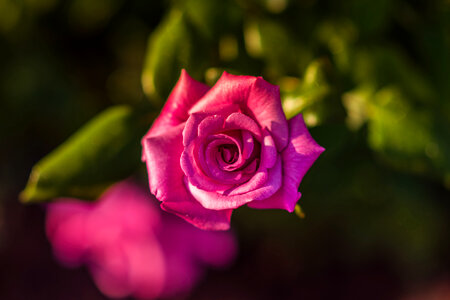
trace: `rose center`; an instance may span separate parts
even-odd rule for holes
[[[228,144],[224,145],[219,146],[218,151],[220,152],[222,159],[225,163],[232,164],[236,162],[239,156],[239,151],[236,145]]]

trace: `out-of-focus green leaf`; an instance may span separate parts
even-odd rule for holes
[[[36,164],[33,168],[27,185],[21,196],[22,202],[39,202],[48,201],[58,197],[72,197],[89,200],[94,199],[106,188],[111,184],[130,175],[140,164],[140,139],[148,128],[152,119],[151,114],[141,111],[136,111],[127,106],[117,106],[108,109],[96,117],[55,150]]]
[[[346,122],[348,127],[353,130],[357,130],[367,121],[368,117],[368,111],[369,103],[371,99],[376,91],[375,87],[370,84],[362,84],[356,88],[342,95],[342,101],[344,106],[347,111],[347,115]]]
[[[142,76],[142,83],[144,91],[149,98],[157,104],[161,104],[166,99],[177,80],[180,74],[181,69],[185,68],[192,77],[201,77],[208,64],[207,54],[204,54],[207,50],[202,41],[187,20],[183,12],[176,10],[172,10],[150,37],[144,66]]]
[[[301,112],[306,108],[324,99],[330,92],[330,87],[326,79],[325,68],[325,62],[320,60],[316,60],[309,65],[306,70],[302,81],[298,80],[298,83],[293,82],[294,89],[291,91],[287,91],[282,87],[289,88],[290,83],[285,79],[280,85],[282,89],[282,106],[287,118],[289,119]],[[290,82],[295,81],[295,79],[291,79]]]
[[[295,75],[304,70],[313,57],[308,48],[304,47],[289,31],[282,23],[276,22],[269,19],[255,19],[247,22],[244,33],[247,52],[254,57],[263,59],[267,63],[266,72],[275,77],[282,75],[291,74]]]
[[[404,53],[395,48],[386,45],[383,47],[372,47],[365,49],[358,49],[355,53],[354,66],[353,71],[355,81],[361,83],[373,83],[377,89],[382,88],[386,86],[395,84],[401,88],[411,100],[423,102],[434,102],[435,95],[429,82],[417,69]]]
[[[354,24],[348,21],[331,21],[327,20],[318,26],[316,34],[318,40],[325,45],[327,49],[331,52],[334,62],[338,71],[345,73],[350,72],[355,66],[352,64],[353,60],[354,44],[358,37],[358,30],[354,25]]]
[[[11,0],[3,0],[1,1],[0,2],[0,33],[8,32],[10,30],[18,23],[21,17],[22,12],[22,8],[19,2]]]
[[[450,161],[445,151],[449,148],[449,143],[448,122],[439,122],[440,119],[435,116],[432,110],[426,110],[418,108],[412,105],[399,90],[393,87],[387,87],[377,92],[374,96],[369,107],[369,143],[372,148],[384,156],[384,158],[392,164],[401,168],[409,170],[416,173],[435,173],[446,176],[450,173]],[[446,126],[447,130],[442,128],[442,126]]]
[[[182,8],[186,13],[187,18],[191,21],[192,25],[200,32],[208,38],[213,40],[216,39],[225,33],[229,32],[236,29],[242,21],[242,12],[237,4],[234,0],[223,0],[219,1],[201,0],[185,0],[182,4]]]

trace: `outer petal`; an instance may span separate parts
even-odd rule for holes
[[[209,86],[192,79],[184,69],[181,72],[180,78],[172,91],[166,103],[159,116],[155,121],[147,134],[147,136],[157,135],[171,127],[173,127],[185,122],[188,117],[188,112],[195,103],[209,90]]]
[[[248,108],[262,128],[266,128],[271,134],[280,153],[286,146],[288,142],[289,133],[287,121],[281,105],[280,94],[279,87],[269,83],[260,77],[258,77],[254,84],[248,99],[247,104]]]
[[[234,104],[238,104],[243,112],[255,120],[263,128],[267,128],[273,137],[277,147],[278,151],[282,152],[288,141],[288,127],[286,119],[281,106],[280,95],[278,87],[267,82],[261,77],[245,76],[238,76],[229,74],[225,72],[217,82],[191,109],[190,113],[201,112],[209,112],[219,107]]]
[[[214,211],[203,208],[192,196],[187,190],[184,184],[184,174],[180,166],[180,158],[183,150],[182,139],[184,123],[165,131],[163,135],[143,139],[144,153],[145,159],[149,176],[150,190],[155,195],[158,200],[162,201],[161,207],[165,210],[176,214],[198,227],[203,229],[218,230],[224,230],[228,229],[231,215],[231,210]]]
[[[215,111],[218,108],[234,104],[240,107],[245,104],[250,94],[250,91],[257,78],[252,76],[240,76],[232,75],[226,72],[224,72],[214,86],[193,106],[189,112],[189,114],[200,112],[206,112],[210,113]]]
[[[305,174],[319,156],[325,149],[316,143],[309,133],[301,115],[298,115],[289,121],[290,135],[290,140],[287,147],[282,153],[283,165],[283,184],[279,191],[271,197],[264,200],[252,202],[248,204],[249,207],[263,209],[284,209],[290,212],[294,210],[295,206],[301,195],[298,191],[299,184]]]

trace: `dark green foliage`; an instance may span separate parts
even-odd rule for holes
[[[140,141],[152,119],[149,115],[125,106],[117,106],[108,109],[86,125],[59,147],[34,166],[26,189],[21,193],[22,202],[39,202],[48,201],[58,197],[66,197],[95,200],[103,190],[116,181],[124,179],[132,174],[140,164],[139,156],[140,152]]]

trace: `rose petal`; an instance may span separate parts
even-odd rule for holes
[[[232,75],[226,72],[224,72],[214,86],[193,106],[189,112],[189,114],[200,112],[210,112],[221,108],[222,107],[230,105],[238,105],[237,109],[239,109],[249,96],[250,90],[256,80],[256,77],[250,76],[240,76]]]
[[[212,115],[205,118],[199,123],[198,128],[198,136],[201,137],[207,137],[208,135],[220,132],[223,128],[224,120],[223,116],[219,115]]]
[[[190,143],[197,137],[199,136],[198,129],[202,121],[209,116],[213,116],[215,115],[225,117],[237,110],[239,106],[233,105],[229,105],[213,113],[207,113],[201,112],[193,113],[189,116],[184,130],[183,131],[183,145],[186,146]],[[223,126],[223,120],[221,124]]]
[[[243,150],[242,155],[244,159],[248,159],[251,155],[253,151],[254,147],[254,142],[252,134],[248,131],[247,130],[243,130],[242,133],[242,138]]]
[[[237,160],[230,164],[222,160],[222,157],[218,162],[221,169],[229,172],[237,169],[243,166],[245,162],[242,153],[242,147],[240,141],[236,138],[231,135],[219,134],[214,136],[219,138],[212,141],[207,145],[205,152],[208,166],[212,172],[211,168],[216,166],[215,156],[217,148],[221,145],[232,145],[236,146],[238,152],[238,156]]]
[[[225,144],[236,144],[239,150],[240,146],[235,137],[222,134],[207,137],[213,140],[206,146],[206,150],[202,149],[198,150],[199,147],[196,146],[196,142],[203,142],[200,140],[189,144],[184,150],[181,156],[180,162],[181,168],[191,183],[201,189],[209,191],[223,192],[231,187],[230,184],[239,184],[248,180],[251,176],[246,173],[241,172],[231,172],[225,171],[219,167],[217,160],[215,159],[216,149],[218,145]]]
[[[264,136],[264,145],[262,146],[260,163],[258,169],[257,173],[252,173],[252,177],[246,182],[234,187],[224,191],[216,191],[221,194],[229,196],[242,194],[247,193],[254,190],[264,186],[269,176],[274,176],[274,171],[270,169],[274,166],[278,159],[281,166],[281,162],[278,158],[278,154],[275,147],[274,142],[269,133],[265,128],[263,132]],[[245,169],[246,173],[242,171],[240,172],[248,175],[248,171],[255,167],[252,163],[257,162],[255,160]],[[281,172],[280,175],[281,178]]]
[[[287,121],[281,105],[280,94],[279,87],[269,83],[260,77],[258,77],[253,86],[251,92],[247,101],[247,105],[250,111],[255,117],[255,119],[262,128],[266,128],[271,134],[274,140],[278,150],[280,152],[285,148],[288,142],[289,134],[289,130]]]
[[[183,145],[186,146],[193,142],[198,135],[198,127],[201,122],[204,118],[208,116],[207,114],[197,113],[190,115],[187,121],[183,130]]]
[[[294,210],[295,206],[301,195],[298,191],[299,185],[304,175],[314,162],[325,149],[315,142],[308,131],[301,115],[299,115],[289,120],[290,135],[291,139],[282,154],[283,164],[283,184],[279,191],[271,197],[260,201],[255,201],[248,204],[249,207],[263,209],[284,209],[290,212]]]
[[[198,227],[203,229],[216,230],[225,230],[229,228],[229,224],[232,211],[230,210],[214,211],[208,210],[201,206],[188,192],[184,184],[184,174],[180,166],[180,158],[183,150],[182,141],[182,131],[185,124],[180,124],[179,126],[166,130],[163,135],[146,138],[143,143],[145,159],[149,176],[150,189],[157,199],[163,202],[160,206],[165,210],[174,213]]]
[[[277,151],[274,141],[272,137],[269,132],[265,129],[263,131],[263,137],[264,135],[263,142],[261,148],[261,164],[266,168],[272,168],[276,162],[278,154]]]
[[[261,176],[256,179],[266,180],[262,186],[256,189],[237,195],[222,195],[216,192],[202,190],[194,186],[187,179],[185,182],[189,190],[196,200],[204,207],[211,210],[216,210],[220,211],[224,209],[234,209],[250,202],[266,198],[271,196],[280,188],[282,180],[281,167],[281,160],[279,157],[275,165],[266,177]],[[261,182],[255,181],[247,187],[250,189],[261,184]]]
[[[230,222],[232,211],[232,209],[226,209],[218,211],[213,211],[205,208],[194,200],[191,196],[187,202],[182,200],[170,202],[168,201],[161,203],[161,208],[166,211],[175,214],[201,229],[208,230],[228,230],[230,227]]]
[[[255,124],[255,121],[249,117],[241,113],[231,113],[227,118],[225,121],[224,129],[235,130],[245,130],[250,132],[259,140],[261,140],[261,132],[260,128],[256,122]]]
[[[191,144],[187,147],[186,147],[182,153],[180,160],[180,165],[183,172],[186,177],[195,185],[203,189],[209,190],[211,191],[224,190],[230,187],[221,183],[223,182],[216,181],[211,178],[210,174],[205,174],[204,170],[208,171],[206,163],[203,158],[195,153],[196,149],[195,144]],[[200,166],[197,164],[196,159],[200,164]]]
[[[231,75],[225,72],[217,82],[191,109],[189,113],[204,112],[211,112],[212,109],[217,110],[218,107],[234,104],[238,104],[243,114],[255,120],[258,125],[262,128],[266,127],[271,134],[274,140],[278,150],[280,152],[284,149],[288,141],[288,125],[283,111],[281,105],[280,96],[278,87],[267,82],[260,77]]]
[[[209,86],[199,82],[190,77],[188,73],[183,69],[181,72],[180,78],[172,91],[166,103],[159,116],[155,121],[147,134],[147,137],[165,132],[168,128],[173,127],[185,122],[188,118],[188,112],[195,103],[209,90]]]

